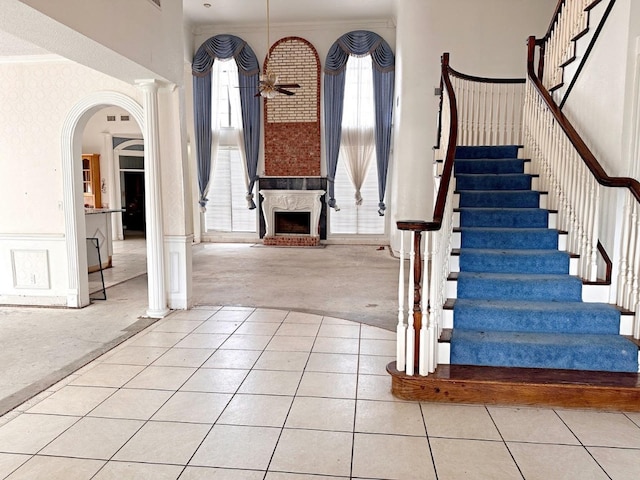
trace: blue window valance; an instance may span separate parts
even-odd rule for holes
[[[212,132],[211,126],[212,94],[212,81],[211,70],[215,59],[234,59],[237,65],[240,90],[240,97],[247,171],[249,179],[247,197],[251,209],[256,207],[252,198],[254,185],[256,180],[260,139],[260,98],[255,96],[258,86],[260,69],[256,55],[245,41],[234,35],[223,34],[209,38],[198,49],[193,59],[192,69],[194,96],[194,113],[199,192],[199,204],[203,209],[208,201],[206,197],[210,180]]]
[[[350,55],[361,56],[370,54],[372,58],[375,113],[375,137],[378,172],[379,214],[383,215],[386,208],[384,201],[390,151],[395,70],[395,60],[393,52],[387,42],[376,33],[361,30],[349,32],[340,37],[332,46],[327,55],[324,70],[324,96],[325,134],[329,203],[330,207],[335,208],[336,202],[334,196],[335,176],[340,146],[342,117],[344,98],[346,63]]]

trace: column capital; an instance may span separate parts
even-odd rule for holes
[[[165,89],[170,91],[174,91],[176,87],[175,83],[162,80],[154,79],[136,79],[134,82],[135,86],[136,86],[142,90],[155,91]]]

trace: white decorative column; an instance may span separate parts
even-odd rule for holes
[[[168,312],[165,276],[162,204],[160,190],[161,184],[159,142],[158,91],[160,84],[156,79],[135,81],[143,94],[143,102],[144,116],[143,133],[145,144],[144,156],[145,162],[145,209],[147,260],[148,290],[149,305],[147,311],[147,315],[152,318],[163,318]]]
[[[438,14],[443,3],[436,0],[404,0],[396,2],[397,14],[396,43],[396,76],[394,110],[394,148],[390,190],[392,195],[391,206],[391,244],[394,251],[399,251],[400,234],[396,227],[396,221],[410,219],[431,219],[433,212],[433,199],[432,148],[435,140],[438,97],[429,94],[439,83],[440,58],[441,50],[432,53],[436,47],[432,25],[441,22],[442,16]]]

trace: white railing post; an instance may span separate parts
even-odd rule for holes
[[[404,301],[405,295],[404,291],[405,279],[405,257],[404,240],[405,232],[400,230],[400,262],[398,288],[398,313],[397,336],[396,345],[397,343],[396,362],[396,367],[398,371],[404,371],[406,363],[405,359],[406,349],[406,330],[407,326],[404,322]]]
[[[410,238],[411,245],[410,250],[410,264],[407,297],[407,319],[406,342],[406,375],[414,375],[415,342],[414,313],[415,304],[414,297],[414,288],[415,284],[414,279],[415,255],[415,231],[411,231]]]
[[[429,256],[429,248],[431,232],[426,231],[424,237],[424,245],[421,294],[421,324],[419,340],[419,375],[425,376],[429,373],[428,366],[428,359],[430,358],[433,346],[430,342],[427,342],[428,336],[428,329],[430,328],[429,313],[429,298],[428,294],[430,290],[430,279],[429,265],[430,261]]]

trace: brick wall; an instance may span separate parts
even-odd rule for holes
[[[265,63],[265,68],[278,76],[279,83],[297,83],[301,88],[291,89],[295,96],[279,95],[272,99],[265,100],[264,118],[265,128],[265,175],[270,176],[320,176],[320,61],[316,50],[307,40],[297,37],[286,37],[273,44],[270,50],[269,57]]]

